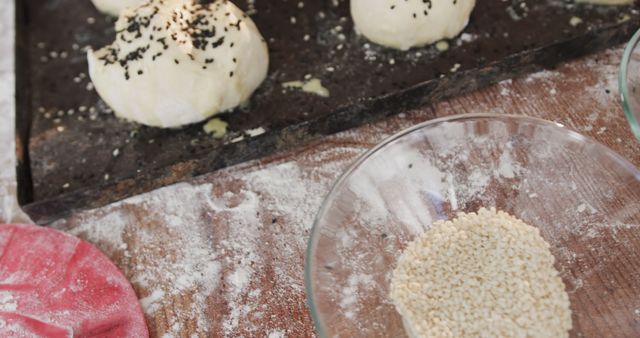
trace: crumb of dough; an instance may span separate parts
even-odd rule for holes
[[[549,250],[549,245],[540,235],[539,230],[506,213],[482,208],[476,213],[461,213],[453,221],[436,221],[425,233],[409,244],[401,256],[392,276],[390,296],[402,317],[408,334],[412,337],[567,337],[572,325],[569,299],[562,281],[553,265],[555,260]]]
[[[449,43],[445,40],[440,40],[442,41],[438,41],[435,45],[436,49],[441,52],[447,51],[449,48]]]
[[[228,123],[223,121],[219,118],[213,118],[206,123],[203,127],[203,129],[207,134],[211,134],[214,138],[219,139],[225,136],[227,131]]]
[[[283,88],[298,88],[305,92],[317,95],[323,97],[329,97],[330,93],[328,89],[323,86],[321,80],[316,78],[312,78],[305,82],[301,81],[291,81],[282,83]]]
[[[581,18],[574,16],[570,18],[569,23],[571,26],[575,27],[581,24],[584,21]]]

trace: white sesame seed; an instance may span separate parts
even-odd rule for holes
[[[571,326],[571,314],[569,298],[558,272],[553,266],[554,258],[539,230],[506,213],[482,208],[476,213],[459,213],[456,219],[449,221],[437,221],[430,226],[428,231],[409,243],[399,259],[391,278],[390,297],[412,333],[417,336],[506,336],[511,337],[526,336],[528,332],[537,332],[540,336],[557,337],[568,337]],[[486,313],[509,322],[517,322],[517,325],[497,328],[494,321],[486,317]],[[544,301],[535,295],[545,294]],[[437,316],[424,316],[431,313]]]
[[[94,17],[88,17],[87,19],[87,23],[90,24],[94,24],[96,21]]]

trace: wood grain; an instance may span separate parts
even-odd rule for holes
[[[636,165],[640,165],[640,143],[632,135],[620,107],[616,82],[621,49],[616,48],[547,71],[505,82],[465,95],[319,140],[289,152],[278,154],[266,159],[230,168],[196,179],[187,187],[180,185],[161,189],[126,202],[75,215],[54,225],[77,234],[97,245],[114,260],[132,282],[140,298],[148,297],[157,289],[166,290],[165,295],[155,303],[157,308],[147,310],[147,320],[152,336],[201,337],[263,337],[282,333],[290,337],[314,337],[313,325],[306,306],[303,279],[303,258],[311,222],[322,198],[338,175],[360,154],[386,137],[416,123],[438,116],[483,112],[525,114],[555,121],[606,144]],[[204,286],[197,283],[177,292],[181,260],[207,262],[209,258],[219,263],[220,272],[208,283],[217,285],[207,293]],[[120,243],[107,231],[98,231],[91,224],[108,222],[114,214],[124,223]],[[613,265],[620,273],[614,277],[620,285],[626,283],[625,274],[637,271],[635,262],[622,257]],[[281,195],[288,188],[263,182],[283,168],[289,168],[280,175],[291,175],[290,198]],[[258,213],[249,224],[237,221],[248,219],[240,210],[249,196],[255,197]],[[199,248],[202,237],[209,256],[192,257],[188,247],[183,250],[173,243]],[[620,234],[632,238],[630,252],[639,252],[639,235],[637,229],[628,229]],[[246,285],[238,290],[232,276],[245,269],[250,275]],[[600,290],[604,294],[593,294],[589,305],[598,313],[605,313],[598,306],[598,297],[609,297],[611,290]],[[618,321],[616,317],[594,316],[594,329],[609,326],[597,321]],[[153,280],[140,280],[151,271],[163,271],[168,273]],[[197,299],[205,299],[203,307],[196,309]],[[179,215],[181,219],[170,220],[167,215]],[[601,331],[599,336],[605,337],[611,333]],[[222,200],[224,206],[215,205]]]

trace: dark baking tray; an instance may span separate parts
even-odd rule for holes
[[[113,20],[99,14],[87,0],[16,1],[16,60],[18,191],[20,205],[37,223],[47,223],[76,210],[99,207],[126,197],[279,151],[320,136],[330,134],[415,107],[537,69],[626,41],[639,25],[639,15],[632,6],[600,7],[555,0],[479,0],[463,37],[451,40],[449,50],[441,52],[431,45],[406,52],[388,50],[369,43],[353,31],[346,0],[305,0],[301,9],[298,1],[258,1],[253,18],[269,43],[271,59],[269,77],[255,94],[249,106],[221,117],[230,124],[230,131],[224,139],[216,140],[203,132],[201,124],[170,130],[147,128],[115,118],[94,91],[87,90],[86,63],[83,46],[101,47],[113,39]],[[332,94],[325,98],[297,91],[283,91],[281,82],[303,79],[306,74],[319,78]],[[266,129],[264,134],[234,143],[229,141],[258,126]],[[583,21],[576,26],[569,24],[573,16]],[[246,1],[237,1],[240,7],[247,9]],[[450,71],[456,63],[461,65],[455,73]]]

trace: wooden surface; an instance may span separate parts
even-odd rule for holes
[[[131,281],[144,306],[152,337],[313,337],[313,326],[306,306],[303,279],[304,250],[313,218],[323,198],[338,175],[360,154],[386,137],[414,124],[436,116],[483,112],[524,114],[553,120],[606,144],[636,165],[640,165],[640,142],[633,138],[620,107],[616,80],[621,48],[615,48],[562,66],[555,70],[542,72],[495,85],[482,90],[319,140],[303,147],[262,160],[230,168],[181,184],[165,188],[99,209],[74,215],[54,225],[95,244],[107,254]],[[8,198],[5,207],[0,208],[0,221],[25,220]],[[15,185],[7,171],[0,178],[0,191],[6,195],[15,193]],[[5,108],[0,111],[3,121],[11,121],[13,112]],[[13,159],[4,158],[3,166],[10,167]]]
[[[38,223],[49,223],[68,211],[96,208],[127,197],[245,161],[262,157],[306,141],[343,130],[429,102],[456,95],[520,74],[626,41],[640,24],[640,13],[632,6],[603,6],[577,5],[564,1],[543,1],[539,2],[488,0],[478,1],[463,35],[451,40],[447,51],[440,51],[433,45],[402,52],[376,46],[355,33],[349,17],[348,1],[287,1],[255,3],[256,12],[252,17],[268,42],[270,51],[270,74],[252,97],[248,107],[220,117],[229,124],[229,132],[219,141],[202,131],[202,123],[174,130],[144,127],[117,119],[92,88],[88,78],[84,47],[100,48],[113,40],[113,21],[99,14],[89,1],[59,0],[42,7],[40,0],[18,0],[17,33],[18,58],[16,64],[18,128],[24,151],[19,172],[19,197],[25,211]],[[325,98],[295,90],[282,90],[282,82],[304,79],[307,74],[322,81],[331,94]],[[266,132],[256,137],[249,137],[245,131],[261,128]],[[580,17],[582,24],[572,25],[571,18]],[[247,2],[239,0],[239,8],[247,9]],[[243,141],[232,141],[245,133]]]
[[[278,336],[281,332],[291,337],[312,336],[313,328],[306,306],[303,282],[303,257],[310,226],[323,197],[335,179],[355,157],[387,136],[428,118],[459,113],[484,112],[526,114],[556,121],[607,144],[636,165],[640,165],[640,143],[632,136],[619,106],[616,79],[620,48],[564,65],[553,71],[547,71],[496,85],[489,88],[347,132],[326,138],[304,147],[262,161],[228,169],[198,179],[191,183],[162,189],[120,204],[74,216],[55,226],[71,231],[95,243],[108,254],[132,281],[140,298],[148,297],[158,290],[165,295],[149,305],[149,297],[144,302],[152,335],[160,337],[166,334],[183,338],[195,332],[200,336]],[[218,271],[200,279],[196,278],[176,292],[176,278],[198,271],[198,264],[207,265],[208,259],[219,263]],[[116,239],[111,231],[119,231],[118,223],[122,230]],[[189,267],[180,266],[185,262],[196,265]],[[153,268],[163,274],[148,273]],[[196,249],[204,251],[193,256]]]

